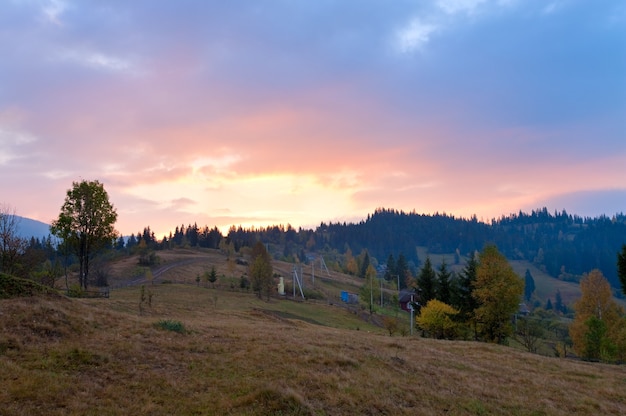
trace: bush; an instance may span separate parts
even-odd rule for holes
[[[0,299],[7,298],[30,296],[34,296],[39,294],[56,293],[55,291],[47,287],[34,282],[30,280],[23,279],[2,273],[0,273]]]
[[[319,300],[324,300],[325,298],[324,294],[319,291],[315,290],[304,289],[303,293],[306,299]]]
[[[157,328],[169,331],[180,333],[185,333],[186,331],[185,327],[184,326],[180,321],[170,320],[161,320],[154,324]]]
[[[84,293],[83,289],[77,284],[72,284],[67,291],[67,295],[70,297],[74,297],[78,298],[83,297]]]
[[[420,315],[417,318],[417,323],[420,327],[422,329],[428,332],[432,337],[441,339],[445,338],[452,339],[457,337],[458,325],[453,318],[459,312],[453,308],[453,307],[435,299],[428,301],[426,306],[422,308]]]

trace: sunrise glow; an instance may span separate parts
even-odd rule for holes
[[[225,233],[230,226],[258,227],[276,224],[311,227],[330,221],[359,221],[379,207],[427,213],[437,212],[489,220],[510,213],[544,206],[585,216],[609,215],[626,210],[626,9],[621,2],[437,0],[388,6],[385,2],[357,1],[297,3],[268,2],[234,6],[226,2],[123,2],[105,6],[67,0],[45,0],[34,2],[8,2],[0,6],[4,35],[0,41],[3,63],[0,73],[0,202],[13,206],[19,215],[47,222],[53,221],[73,180],[100,179],[118,211],[118,231],[128,235],[149,226],[160,237],[182,224],[217,226]]]

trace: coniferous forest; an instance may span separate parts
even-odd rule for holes
[[[612,216],[582,217],[564,212],[549,213],[546,208],[504,216],[486,223],[475,218],[461,218],[445,214],[421,214],[381,208],[358,223],[322,223],[314,229],[296,228],[289,225],[279,225],[256,228],[231,227],[225,236],[216,226],[181,225],[159,240],[148,226],[135,235],[120,237],[113,248],[119,250],[142,248],[155,250],[182,247],[222,248],[228,244],[237,252],[243,247],[252,247],[258,240],[267,245],[274,258],[290,261],[306,262],[311,252],[324,254],[327,262],[339,265],[349,256],[365,252],[377,264],[384,264],[390,255],[397,259],[401,254],[415,271],[425,259],[419,257],[417,247],[422,247],[432,254],[451,254],[455,263],[482,249],[487,244],[494,244],[508,259],[529,261],[554,278],[576,282],[586,273],[599,268],[615,290],[621,288],[616,265],[618,253],[626,242],[626,216],[622,213]],[[53,259],[55,250],[50,240],[30,238],[28,251],[42,253],[37,257]]]
[[[578,281],[582,275],[599,268],[615,289],[620,287],[616,266],[616,257],[626,239],[626,216],[621,213],[610,218],[605,216],[591,218],[568,214],[566,211],[550,213],[546,208],[504,216],[487,223],[475,218],[460,218],[445,214],[428,215],[381,208],[358,223],[322,223],[314,229],[293,228],[289,224],[249,229],[232,226],[225,236],[215,227],[199,227],[195,224],[177,226],[173,232],[159,240],[148,227],[125,241],[119,239],[118,248],[129,248],[141,244],[149,248],[160,249],[183,246],[217,248],[224,244],[231,244],[236,252],[243,247],[251,247],[258,241],[267,244],[275,258],[307,262],[307,253],[316,252],[324,253],[331,262],[348,252],[358,254],[364,251],[383,265],[390,254],[396,258],[402,254],[413,267],[419,266],[424,259],[419,259],[417,247],[424,247],[432,254],[453,254],[455,262],[481,249],[487,244],[493,244],[511,260],[528,260],[553,277],[569,281]]]

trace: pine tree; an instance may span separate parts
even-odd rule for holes
[[[476,272],[478,265],[477,258],[473,255],[468,258],[465,269],[459,274],[452,304],[459,310],[462,318],[467,321],[472,319],[475,310],[478,306],[478,304],[473,296],[474,285],[476,280]]]
[[[431,262],[430,258],[427,255],[424,265],[420,271],[417,280],[417,284],[419,292],[419,299],[421,305],[425,305],[432,299],[436,299],[437,287],[437,276]]]
[[[451,305],[452,295],[451,281],[453,274],[448,268],[444,258],[438,270],[438,288],[436,296],[436,299],[446,304]]]
[[[393,254],[389,254],[386,265],[386,269],[384,277],[386,281],[391,281],[391,280],[396,278],[397,274],[397,267],[396,262],[393,256]]]
[[[622,291],[626,296],[626,243],[622,247],[622,251],[618,254],[617,259],[617,266],[619,279],[622,287]]]
[[[408,282],[410,275],[408,263],[405,256],[401,253],[398,258],[396,267],[396,271],[399,281],[400,285],[399,289],[403,289],[408,286]]]
[[[531,297],[535,290],[535,284],[534,279],[529,270],[530,269],[526,269],[525,275],[524,286],[524,298],[526,301],[530,301]]]
[[[359,276],[359,277],[364,278],[366,278],[367,272],[368,269],[370,265],[370,261],[369,254],[367,250],[363,250],[360,257],[362,259],[360,263]]]
[[[558,288],[555,294],[555,302],[554,306],[555,310],[559,313],[565,313],[565,309],[560,291]]]

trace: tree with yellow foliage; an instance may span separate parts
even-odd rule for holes
[[[571,339],[572,338],[574,351],[583,359],[611,361],[617,359],[623,359],[626,353],[624,335],[626,322],[622,316],[624,312],[622,308],[614,302],[609,282],[605,279],[601,271],[596,269],[592,271],[581,280],[580,285],[582,294],[580,299],[574,304],[575,318],[569,329]]]
[[[269,301],[273,286],[273,269],[270,256],[262,242],[258,241],[252,248],[251,253],[251,261],[249,265],[249,273],[251,280],[253,289],[260,299],[264,293],[266,296],[268,301]]]
[[[370,314],[374,313],[374,306],[378,300],[380,296],[380,283],[377,277],[376,269],[370,264],[367,268],[365,274],[365,280],[360,290],[360,298],[362,302],[368,305]]]
[[[350,248],[348,247],[344,255],[344,260],[345,266],[344,268],[345,272],[351,275],[356,275],[358,272],[358,265],[357,261],[354,257]]]
[[[418,326],[425,331],[429,333],[432,337],[441,339],[448,338],[446,339],[456,338],[459,324],[454,320],[454,316],[459,312],[451,306],[433,298],[421,310],[420,314],[416,319]]]
[[[493,244],[485,247],[479,255],[479,260],[472,294],[478,305],[475,314],[476,321],[478,325],[479,337],[489,342],[502,343],[512,334],[512,319],[519,309],[519,305],[522,298],[524,286],[523,280],[514,272],[507,260]]]

